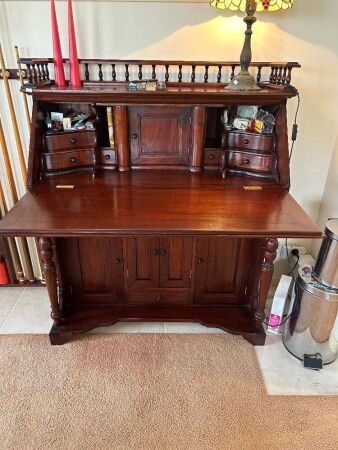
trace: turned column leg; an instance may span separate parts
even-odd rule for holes
[[[53,320],[55,326],[60,324],[61,317],[61,313],[59,308],[57,292],[57,281],[55,265],[53,261],[53,249],[52,240],[49,238],[39,237],[39,249],[42,262],[42,269],[43,273],[46,283],[51,305],[51,317]]]
[[[274,265],[273,263],[277,255],[278,240],[274,238],[267,238],[266,240],[263,261],[261,266],[260,283],[258,297],[258,303],[254,314],[256,322],[261,323],[265,316],[264,311],[269,289],[273,274],[274,269]]]

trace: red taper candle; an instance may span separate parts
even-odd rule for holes
[[[68,21],[69,43],[69,54],[70,76],[70,84],[72,88],[81,88],[81,80],[80,75],[78,58],[76,40],[72,7],[72,0],[68,0]]]
[[[54,67],[54,71],[55,85],[58,87],[65,87],[66,85],[61,48],[57,19],[56,13],[55,4],[54,0],[51,0],[51,10],[52,32],[53,47]]]

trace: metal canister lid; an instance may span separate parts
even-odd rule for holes
[[[325,233],[329,238],[336,240],[338,240],[338,218],[331,218],[333,219],[329,219],[326,224]]]
[[[297,283],[301,288],[319,298],[330,301],[338,302],[338,290],[325,286],[316,280],[312,275],[312,266],[306,265],[299,268],[298,273]]]

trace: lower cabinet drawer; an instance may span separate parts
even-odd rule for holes
[[[90,166],[95,166],[95,153],[94,149],[80,149],[78,150],[66,151],[62,152],[52,153],[48,153],[44,154],[44,160],[47,171],[51,171],[65,169],[70,169],[79,167]]]
[[[161,291],[155,292],[149,291],[147,292],[129,292],[127,295],[127,302],[135,304],[178,304],[176,305],[185,304],[191,304],[191,294],[188,292],[174,292],[176,293],[160,292]]]
[[[275,160],[274,155],[264,155],[255,153],[238,151],[232,150],[228,150],[225,155],[225,169],[240,169],[244,171],[264,173],[272,173],[274,168]]]

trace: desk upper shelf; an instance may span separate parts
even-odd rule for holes
[[[263,86],[260,91],[251,91],[247,92],[224,90],[225,84],[185,83],[180,86],[178,83],[168,83],[166,90],[148,91],[129,91],[126,83],[112,84],[93,83],[89,84],[85,83],[82,88],[78,89],[66,88],[57,88],[53,86],[49,86],[38,88],[33,91],[34,98],[41,101],[58,102],[80,102],[106,104],[153,104],[188,105],[222,105],[234,103],[239,104],[265,105],[278,103],[285,99],[293,97],[297,94],[297,90],[289,85],[283,86]]]
[[[289,193],[281,187],[262,180],[258,182],[237,178],[222,180],[214,173],[191,174],[184,171],[172,171],[168,173],[154,170],[144,172],[99,174],[95,177],[88,173],[64,175],[37,183],[19,202],[0,223],[0,234],[9,236],[103,236],[162,235],[199,235],[258,237],[321,237],[321,231],[310,219]],[[261,190],[245,190],[243,186],[257,184],[261,185]],[[75,185],[72,189],[57,188],[58,185]]]

